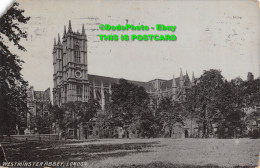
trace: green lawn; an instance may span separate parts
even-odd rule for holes
[[[166,139],[160,138],[162,139],[105,139],[93,141],[85,141],[63,142],[59,143],[55,142],[32,142],[3,147],[6,151],[8,161],[83,161],[88,163],[88,167],[110,167],[139,168],[143,167],[148,168],[162,167],[166,168],[175,167],[193,168],[216,167],[255,167],[257,164],[259,159],[260,145],[260,139]]]

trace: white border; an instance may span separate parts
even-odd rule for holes
[[[0,0],[0,16],[1,16],[5,13],[8,8],[14,1],[15,0]]]

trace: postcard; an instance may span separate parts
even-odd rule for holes
[[[260,2],[256,0],[231,0],[227,1],[211,0],[206,1],[200,0],[106,0],[15,0],[0,17],[0,167],[70,167],[103,168],[150,168],[193,167],[197,168],[240,167],[259,167],[260,137],[260,27]]]

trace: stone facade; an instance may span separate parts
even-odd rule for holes
[[[86,102],[89,98],[89,85],[87,69],[87,40],[84,28],[84,25],[82,28],[82,33],[76,33],[72,31],[71,23],[69,23],[68,31],[66,31],[66,27],[64,27],[64,32],[63,37],[61,42],[59,34],[58,36],[58,42],[54,41],[53,56],[53,63],[54,69],[53,80],[54,84],[53,93],[53,98],[54,104],[60,105],[67,102],[72,101],[81,101]]]
[[[27,134],[31,134],[31,129],[34,129],[32,128],[31,127],[30,116],[42,116],[40,117],[48,116],[49,112],[48,110],[48,106],[51,105],[51,97],[50,88],[49,88],[44,91],[35,91],[33,87],[32,86],[27,89],[27,106],[29,110],[29,113],[27,113],[27,128],[25,132],[27,132]]]
[[[81,33],[77,32],[73,32],[70,20],[69,23],[68,32],[64,26],[64,33],[61,41],[60,36],[58,33],[58,42],[54,38],[53,57],[53,63],[54,69],[53,80],[54,84],[53,93],[53,100],[54,104],[59,105],[72,101],[81,101],[86,102],[92,98],[98,100],[101,105],[103,111],[104,110],[106,102],[109,101],[109,96],[111,93],[111,85],[115,83],[119,83],[119,79],[115,78],[88,74],[87,53],[87,38],[83,24]],[[182,70],[180,70],[180,77],[175,78],[174,74],[172,79],[168,80],[159,79],[155,79],[147,82],[133,81],[127,80],[131,83],[144,87],[150,97],[153,104],[158,105],[161,98],[167,96],[171,98],[176,101],[184,99],[186,91],[194,84],[194,73],[192,76],[191,81],[187,73],[184,76]]]
[[[47,106],[51,104],[51,97],[50,88],[49,88],[44,91],[35,91],[33,87],[32,86],[28,88],[27,93],[27,106],[29,109],[29,113],[32,115],[37,116],[42,116],[48,115],[48,111]]]
[[[53,92],[53,98],[54,104],[61,105],[62,103],[66,103],[70,101],[80,101],[87,102],[91,98],[97,99],[100,103],[103,110],[105,106],[105,102],[109,100],[109,95],[111,92],[111,85],[114,83],[120,83],[118,78],[107,77],[88,74],[87,53],[87,37],[84,28],[84,24],[82,27],[82,33],[72,31],[71,22],[69,22],[68,32],[66,31],[66,27],[64,27],[64,32],[62,40],[58,34],[58,43],[54,39],[53,58],[54,73],[53,76],[54,85]],[[167,96],[171,96],[175,100],[183,99],[185,96],[185,91],[191,87],[194,80],[194,74],[191,81],[187,73],[184,76],[181,69],[180,77],[176,78],[173,76],[171,80],[155,79],[147,82],[133,81],[128,81],[134,84],[144,87],[151,97],[157,98],[158,100],[162,97]]]

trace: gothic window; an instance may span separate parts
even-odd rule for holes
[[[90,90],[90,99],[94,99],[93,87],[91,87]]]
[[[75,61],[76,63],[80,63],[80,55],[79,46],[76,46],[75,49]]]
[[[109,93],[109,89],[104,89],[105,102],[108,102],[109,100],[110,94]]]
[[[79,85],[78,84],[76,88],[77,100],[80,101],[82,97],[82,87]]]
[[[97,88],[96,91],[96,98],[99,102],[101,99],[101,88]]]

